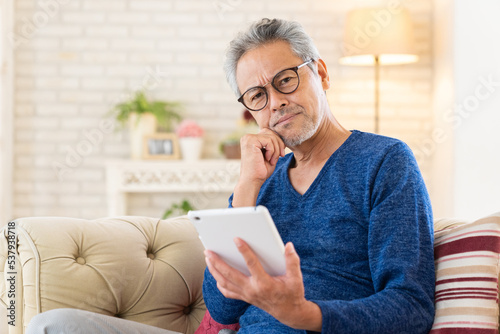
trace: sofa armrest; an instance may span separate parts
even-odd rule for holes
[[[158,327],[186,333],[194,333],[205,313],[202,291],[203,274],[205,267],[202,245],[194,228],[186,217],[181,217],[165,220],[142,217],[123,217],[89,220],[55,217],[39,218],[24,218],[15,220],[16,250],[18,258],[16,295],[16,327],[9,326],[10,333],[22,333],[34,315],[54,308],[76,308],[131,320]],[[8,229],[6,225],[0,239],[0,275],[2,279],[0,286],[0,298],[8,305],[9,278],[8,257]]]

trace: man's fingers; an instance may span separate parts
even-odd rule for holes
[[[283,157],[282,152],[284,152],[284,144],[281,144],[281,139],[278,137],[274,136],[270,138],[270,145],[266,145],[266,157],[265,155],[266,160],[270,162],[273,165],[275,165],[281,155]]]
[[[268,162],[273,166],[275,166],[280,156],[284,156],[285,146],[284,142],[277,133],[268,128],[262,128],[258,134],[248,134],[243,137],[241,143],[242,149],[245,147],[255,153],[259,152],[263,153],[264,160]]]
[[[276,137],[274,139],[274,158],[276,163],[281,156],[282,150],[281,146],[285,147],[284,146],[281,139],[282,138]]]
[[[269,139],[272,144],[272,147],[268,147],[266,144],[266,151],[270,153],[266,156],[266,160],[270,162],[270,163],[274,165],[276,163],[280,156],[284,156],[285,146],[284,142],[278,134],[272,130],[268,128],[263,128],[260,133],[264,135]]]
[[[227,290],[236,292],[239,291],[242,284],[242,280],[246,278],[246,276],[237,270],[233,268],[226,263],[218,256],[214,253],[209,251],[205,251],[205,259],[209,270],[212,275],[219,285],[223,286]]]
[[[217,282],[217,287],[222,294],[227,298],[243,300],[241,294],[232,290],[230,290],[226,288]]]
[[[259,260],[255,254],[251,249],[246,242],[239,238],[235,238],[234,241],[239,251],[242,255],[245,261],[251,276],[258,277],[261,275],[267,275]]]
[[[264,149],[264,154],[265,160],[271,163],[272,163],[273,158],[274,154],[274,146],[271,141],[271,143],[267,144],[263,149]]]
[[[280,157],[284,157],[285,155],[285,145],[283,141],[279,136],[275,136],[274,141],[274,158],[276,162],[277,162]]]

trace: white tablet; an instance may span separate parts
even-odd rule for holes
[[[233,240],[238,237],[245,241],[252,249],[256,254],[266,272],[272,276],[277,276],[284,275],[286,271],[285,259],[284,252],[285,248],[283,242],[269,213],[266,207],[262,206],[250,207],[189,211],[188,216],[198,232],[201,240],[205,248],[214,252],[220,256],[225,262],[248,276],[250,275],[243,257],[238,250]]]

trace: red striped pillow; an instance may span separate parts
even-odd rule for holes
[[[461,225],[453,224],[449,227],[435,232],[435,242],[434,246],[436,270],[436,290],[435,295],[436,313],[434,323],[430,334],[466,334],[470,333],[489,334],[499,334],[498,279],[500,268],[499,262],[500,256],[500,212],[474,222]],[[438,228],[439,222],[434,226]]]

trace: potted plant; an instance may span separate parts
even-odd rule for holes
[[[184,215],[188,213],[188,211],[193,210],[194,210],[194,208],[189,201],[184,199],[179,203],[173,203],[170,208],[167,209],[164,213],[161,219],[166,219],[173,215],[176,216]]]
[[[238,122],[237,130],[228,135],[220,144],[219,148],[226,158],[227,159],[241,159],[241,154],[240,141],[241,137],[248,133],[257,133],[259,130],[258,126],[255,120],[251,114],[248,110],[244,109],[242,117]]]
[[[225,138],[220,144],[219,149],[224,155],[226,159],[240,159],[241,157],[240,139],[244,135],[241,131],[237,131],[232,133]]]
[[[191,161],[200,159],[201,155],[202,148],[203,142],[202,138],[205,131],[199,126],[197,122],[193,120],[188,119],[181,122],[176,130],[176,133],[179,139],[179,143],[181,148],[181,153],[184,160],[189,160]]]
[[[156,132],[158,128],[165,132],[172,132],[174,123],[181,120],[180,112],[182,105],[178,102],[173,102],[149,100],[143,91],[137,91],[130,100],[117,104],[113,109],[116,118],[124,127],[127,123],[130,129],[132,157],[134,159],[140,159],[142,155],[143,140],[143,136],[152,134]]]

